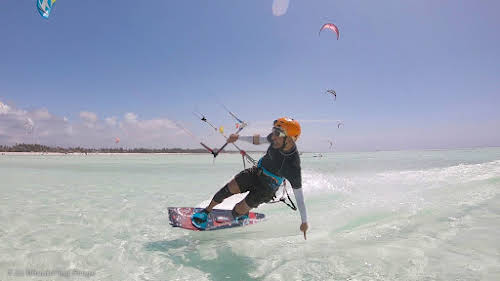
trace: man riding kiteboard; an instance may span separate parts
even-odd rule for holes
[[[250,142],[257,145],[263,143],[271,143],[266,153],[258,162],[257,166],[246,169],[237,174],[233,179],[216,193],[208,206],[203,210],[192,215],[192,222],[194,226],[200,229],[205,229],[208,217],[208,215],[216,205],[220,204],[225,199],[235,194],[249,191],[248,195],[233,208],[232,213],[234,218],[242,223],[248,218],[248,214],[251,209],[256,208],[261,204],[271,201],[275,196],[276,192],[285,179],[290,182],[296,199],[301,218],[300,231],[304,232],[304,237],[306,240],[306,233],[308,229],[307,216],[302,189],[302,185],[300,161],[299,153],[295,144],[301,132],[300,124],[295,120],[287,117],[283,117],[274,121],[271,134],[264,138],[257,135],[245,137],[237,134],[233,134],[227,139],[227,143],[233,143],[239,139]]]

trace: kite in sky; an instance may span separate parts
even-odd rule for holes
[[[40,14],[43,18],[48,19],[49,16],[52,8],[56,0],[37,0],[37,9]]]
[[[335,91],[336,90],[330,89],[326,91],[326,94],[331,94],[333,97],[335,101],[337,96],[337,95]]]
[[[34,123],[32,119],[28,117],[25,121],[24,126],[25,129],[27,134],[29,134],[33,133],[34,127]]]
[[[321,28],[319,32],[319,36],[324,29],[329,29],[335,32],[337,36],[337,41],[339,38],[339,30],[337,26],[335,24],[331,23],[328,23],[324,24]]]

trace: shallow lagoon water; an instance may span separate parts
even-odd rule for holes
[[[264,222],[248,227],[209,232],[195,232],[169,227],[167,214],[167,206],[199,206],[211,198],[215,192],[243,168],[239,154],[222,154],[213,164],[211,156],[205,154],[133,155],[0,155],[0,280],[85,280],[500,280],[500,148],[475,149],[346,153],[322,153],[323,157],[308,153],[302,155],[303,183],[310,226],[307,241],[299,231],[300,215],[282,204],[266,204],[256,209],[268,216]]]

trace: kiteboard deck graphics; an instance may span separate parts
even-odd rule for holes
[[[209,213],[208,218],[207,225],[205,230],[215,230],[243,226],[257,223],[265,218],[265,214],[250,212],[249,214],[249,218],[242,223],[238,222],[233,218],[231,210],[214,209]],[[190,230],[197,231],[201,230],[197,228],[192,224],[191,219],[191,215],[202,210],[202,208],[182,207],[168,207],[169,218],[170,224],[174,227],[178,227]]]

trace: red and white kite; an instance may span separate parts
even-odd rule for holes
[[[319,36],[320,35],[322,30],[327,29],[329,29],[335,32],[337,36],[337,41],[339,38],[339,30],[337,26],[332,23],[328,23],[324,24],[321,28],[319,32]]]

